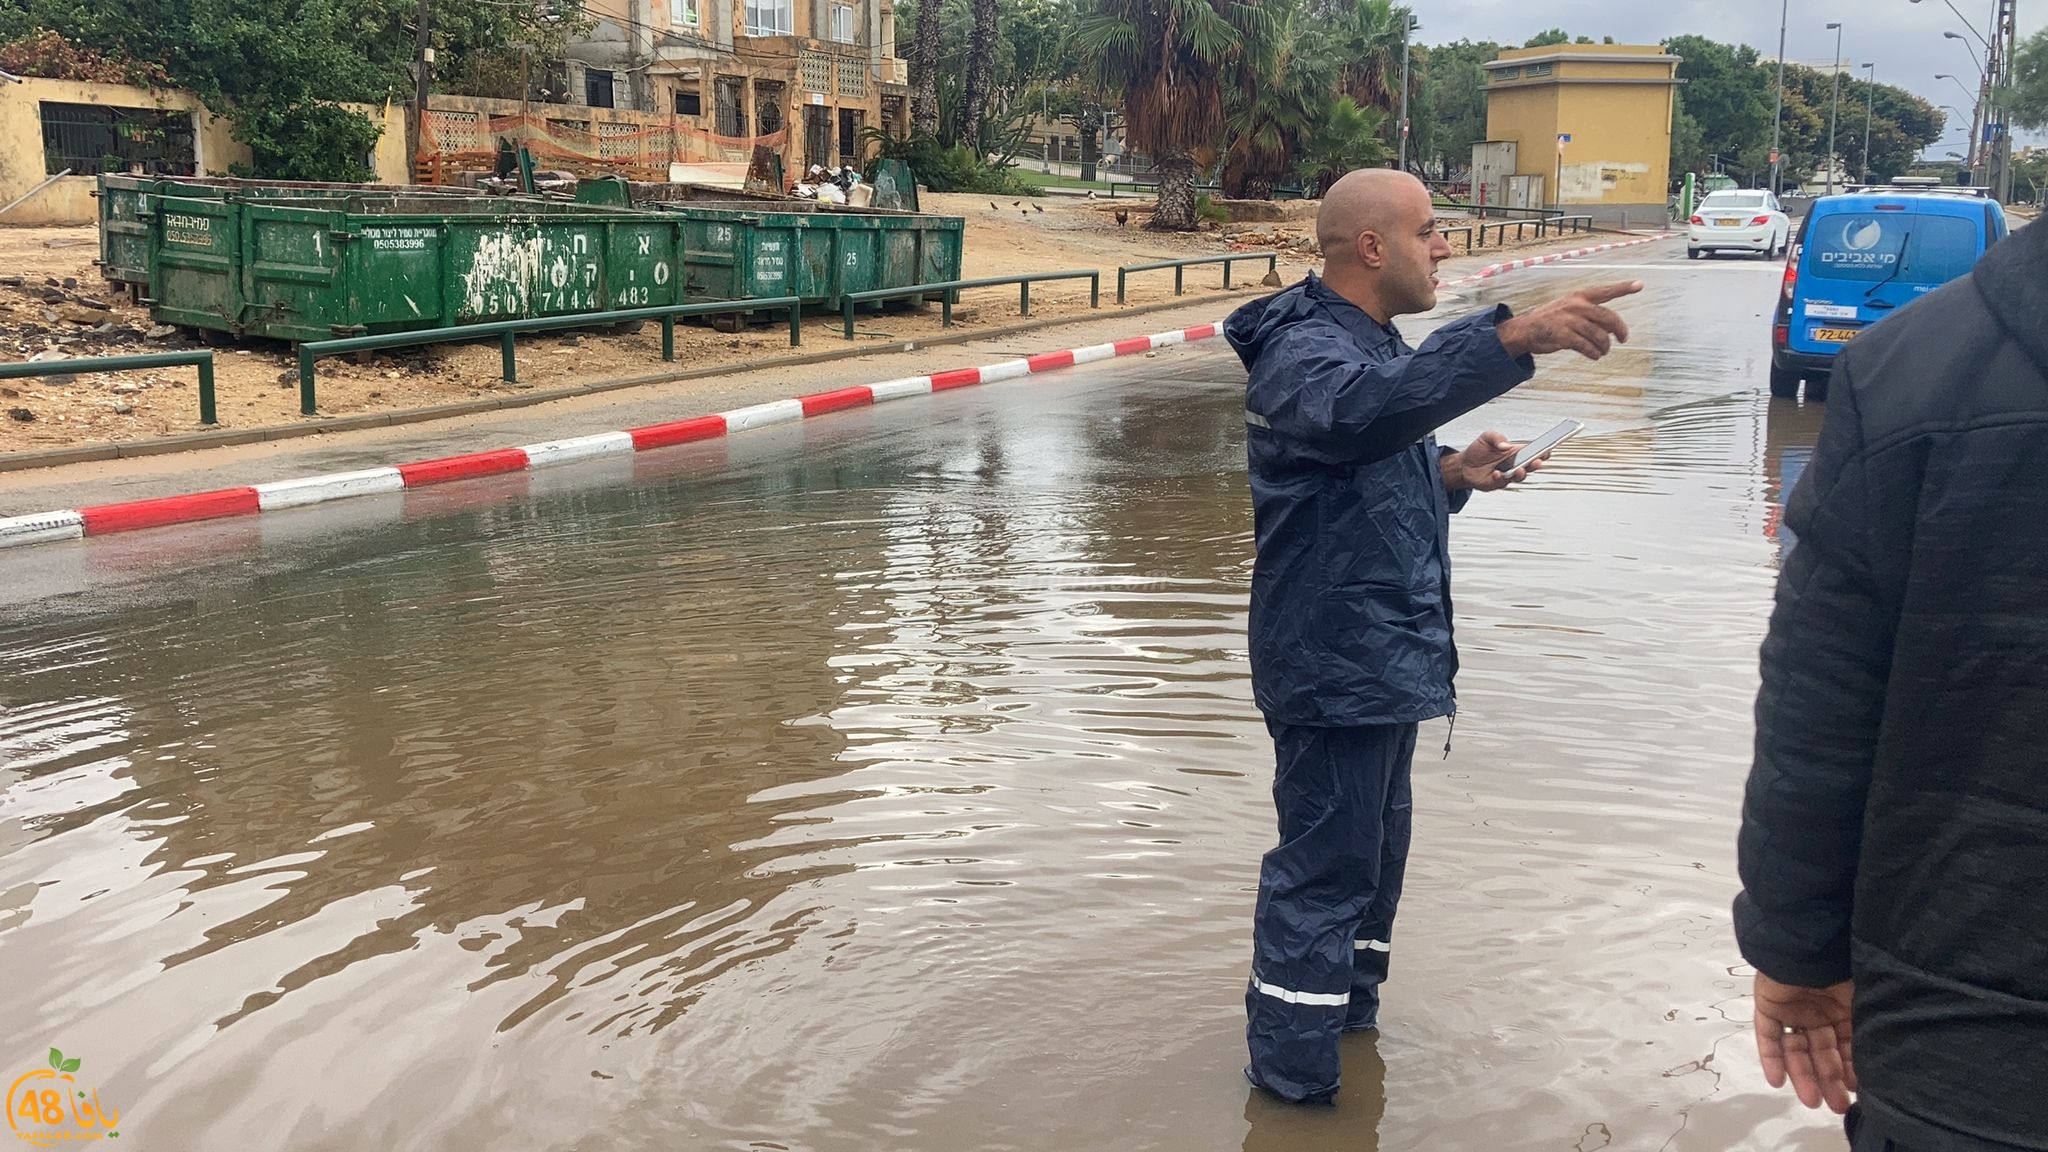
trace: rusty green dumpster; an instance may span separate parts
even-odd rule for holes
[[[152,202],[148,302],[156,322],[293,341],[684,302],[684,222],[667,214],[523,199],[401,195],[358,195],[324,198],[205,198],[159,195]]]

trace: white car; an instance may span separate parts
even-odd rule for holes
[[[1710,193],[1696,206],[1689,221],[1687,254],[1689,259],[1699,259],[1704,252],[1739,251],[1762,254],[1767,260],[1788,250],[1791,231],[1790,220],[1775,195],[1766,190],[1723,190]]]

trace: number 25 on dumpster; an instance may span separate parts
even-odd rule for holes
[[[95,1089],[82,1084],[75,1075],[83,1063],[78,1057],[67,1058],[55,1047],[49,1051],[48,1068],[39,1068],[14,1078],[9,1087],[5,1103],[8,1123],[18,1139],[38,1148],[77,1141],[119,1138],[117,1110],[102,1104]]]

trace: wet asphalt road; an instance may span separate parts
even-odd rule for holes
[[[1636,340],[1598,365],[1552,357],[1536,381],[1444,433],[1457,442],[1488,426],[1527,436],[1568,415],[1589,428],[1523,490],[1481,497],[1453,526],[1464,672],[1455,744],[1418,762],[1416,843],[1380,1035],[1351,1040],[1338,1108],[1304,1113],[1251,1096],[1242,1081],[1241,996],[1257,858],[1271,842],[1270,750],[1248,696],[1242,628],[1251,557],[1238,365],[1221,343],[850,413],[659,453],[266,516],[0,553],[0,1006],[25,1071],[52,1045],[78,1055],[141,1148],[1689,1149],[1838,1147],[1828,1122],[1764,1087],[1747,1043],[1747,986],[1727,921],[1756,656],[1777,563],[1779,492],[1814,440],[1820,411],[1767,399],[1763,361],[1775,263],[1687,262],[1675,243],[1518,274],[1446,310],[1638,275],[1650,290],[1626,305]]]

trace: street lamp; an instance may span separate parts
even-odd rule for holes
[[[1978,38],[1979,42],[1983,44],[1988,52],[1990,46],[1983,36],[1979,35],[1969,21],[1954,5],[1950,0],[1943,0],[1944,4],[1956,15],[1966,29]],[[1909,0],[1910,3],[1919,4],[1923,0]]]
[[[1863,179],[1865,183],[1874,182],[1874,170],[1870,160],[1870,146],[1875,84],[1874,75],[1874,62],[1867,62],[1861,66],[1867,72],[1866,81],[1866,128],[1864,136],[1862,158]]]
[[[1786,26],[1790,0],[1781,0],[1781,19],[1780,40],[1778,56],[1776,100],[1774,106],[1772,143],[1770,155],[1770,188],[1774,195],[1779,191],[1781,166],[1780,136],[1784,98]]]
[[[1834,69],[1831,80],[1832,102],[1828,156],[1827,194],[1832,195],[1834,191],[1834,180],[1836,168],[1836,133],[1839,117],[1839,85],[1841,44],[1843,24],[1839,22],[1829,22],[1826,27],[1837,32]]]
[[[1979,116],[1983,106],[1979,94],[1972,92],[1955,74],[1942,73],[1933,75],[1935,79],[1948,79],[1955,83],[1972,102],[1970,137],[1968,145],[1968,158],[1965,163],[1975,172],[1978,165],[1977,145],[1981,134]]]
[[[1402,43],[1403,53],[1403,65],[1399,127],[1399,169],[1405,173],[1410,131],[1409,106],[1410,68],[1410,44],[1411,34],[1420,27],[1420,19],[1411,13],[1405,17]]]

